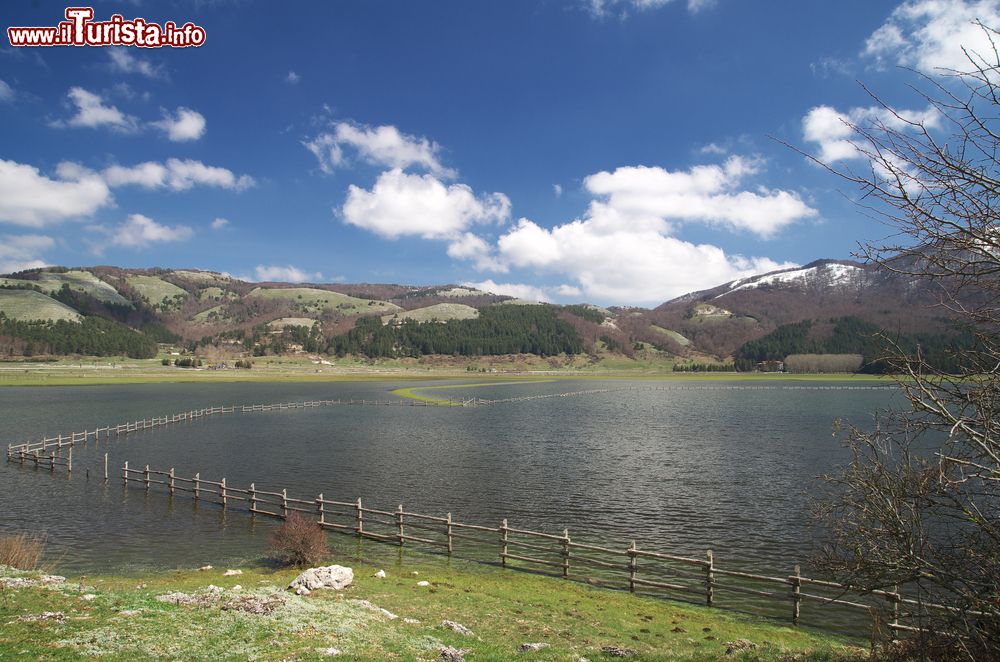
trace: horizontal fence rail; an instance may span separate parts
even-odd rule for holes
[[[793,624],[799,624],[805,604],[812,602],[850,610],[887,624],[894,631],[917,631],[921,629],[902,621],[916,622],[931,610],[947,610],[951,608],[903,596],[897,587],[894,591],[865,591],[848,585],[803,576],[797,564],[790,574],[761,574],[720,567],[712,550],[706,550],[705,557],[697,558],[639,548],[635,541],[626,549],[575,541],[566,528],[559,535],[512,527],[505,518],[495,527],[456,522],[450,513],[440,516],[409,512],[401,504],[392,510],[364,506],[360,497],[352,501],[331,500],[322,493],[311,499],[292,498],[286,490],[261,490],[252,482],[246,488],[227,483],[226,479],[208,480],[199,473],[191,478],[178,476],[173,469],[131,468],[126,461],[120,475],[124,486],[140,485],[146,490],[164,490],[171,496],[185,494],[197,501],[283,520],[298,512],[328,530],[401,546],[409,544],[436,549],[450,555],[460,552],[495,548],[501,567],[517,569],[533,568],[568,579],[645,594],[691,600],[713,607],[745,609],[747,597],[739,604],[728,596],[748,596],[754,605],[768,604],[782,610]]]

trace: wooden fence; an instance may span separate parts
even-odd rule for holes
[[[119,436],[221,414],[267,412],[272,411],[301,409],[328,406],[402,406],[418,407],[437,406],[474,406],[473,399],[432,402],[412,400],[338,399],[283,403],[221,406],[198,409],[171,415],[156,417],[116,424],[64,435],[60,434],[52,438],[44,437],[39,441],[7,444],[7,461],[47,462],[53,448],[56,458],[56,464],[60,464],[61,449],[83,443],[91,439],[109,438],[112,434]]]
[[[451,556],[459,549],[469,558],[492,548],[502,566],[519,569],[534,568],[570,579],[647,594],[692,600],[714,607],[746,609],[748,604],[777,606],[792,623],[799,624],[806,603],[832,605],[885,622],[894,631],[917,631],[921,628],[900,621],[919,621],[931,609],[949,608],[903,596],[899,590],[866,592],[843,584],[803,576],[797,564],[789,575],[754,573],[720,567],[711,549],[701,559],[639,548],[635,540],[628,548],[616,548],[576,541],[565,528],[560,535],[511,527],[506,518],[494,527],[455,522],[451,514],[436,516],[406,511],[401,504],[394,511],[364,506],[360,497],[352,501],[331,500],[321,494],[311,499],[290,498],[286,489],[266,491],[251,483],[247,488],[228,484],[225,478],[210,481],[197,474],[192,478],[178,477],[173,469],[130,468],[127,461],[120,472],[124,485],[140,484],[148,491],[159,485],[172,497],[180,493],[190,494],[195,501],[217,504],[222,507],[285,520],[294,511],[308,516],[325,529],[402,546],[408,543],[435,548]],[[742,600],[727,599],[728,595],[745,596]]]

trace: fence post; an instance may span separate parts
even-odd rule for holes
[[[248,494],[250,511],[252,515],[256,512],[256,497],[255,484],[251,483],[248,490]]]
[[[108,453],[104,453],[104,481],[107,482],[109,478],[108,471]]]
[[[796,564],[794,568],[794,574],[792,578],[792,588],[793,610],[792,618],[793,624],[798,625],[800,616],[801,602],[801,574],[800,565]]]
[[[144,470],[144,477],[145,489],[147,492],[150,488],[150,473],[149,466],[147,463]]]
[[[281,506],[282,510],[282,518],[287,520],[288,516],[287,488],[282,488],[282,502]]]
[[[570,558],[570,539],[568,531],[568,528],[564,528],[563,535],[561,542],[562,549],[561,554],[563,558],[562,574],[563,578],[569,578]]]
[[[175,495],[175,471],[173,467],[169,470],[168,481],[168,490],[171,497]]]
[[[627,552],[629,559],[628,563],[629,577],[629,591],[634,594],[635,590],[635,582],[637,571],[637,548],[636,541],[633,540],[630,547]]]
[[[446,516],[447,536],[447,547],[449,556],[451,556],[453,552],[452,518],[450,511]]]
[[[398,536],[398,544],[403,547],[404,541],[403,514],[403,505],[399,504],[397,509],[396,516],[396,520]]]
[[[706,567],[706,602],[707,606],[712,607],[714,602],[714,552],[710,549],[706,551],[706,558],[707,562]]]
[[[503,519],[500,526],[501,558],[501,563],[502,567],[506,567],[507,563],[508,544],[508,526],[507,519]]]
[[[50,467],[50,471],[54,471],[55,465],[55,454],[54,452],[50,452],[49,461]]]
[[[222,506],[224,510],[227,506],[226,483],[226,479],[223,477],[220,481],[219,490],[220,488],[220,496],[222,500]]]
[[[323,502],[324,498],[321,492],[316,499],[317,513],[319,517],[318,521],[321,527],[325,526],[325,511]]]
[[[193,480],[194,500],[197,502],[200,498],[200,472],[195,474],[194,481]]]
[[[360,497],[358,497],[355,505],[356,509],[356,532],[359,537],[363,535],[363,523],[362,502]]]
[[[71,445],[68,452],[68,473],[72,473],[73,469],[73,448]]]
[[[128,460],[124,464],[122,473],[123,481],[123,485],[127,487],[128,481],[129,480],[128,475]]]

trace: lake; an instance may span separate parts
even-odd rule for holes
[[[719,565],[784,571],[810,554],[815,534],[809,518],[809,501],[821,489],[817,477],[849,459],[840,439],[831,434],[837,417],[869,427],[873,410],[902,403],[895,390],[830,390],[835,382],[768,381],[763,389],[754,382],[643,382],[560,380],[424,391],[435,397],[503,398],[633,386],[636,390],[547,398],[474,407],[330,407],[215,416],[75,447],[73,475],[10,464],[0,467],[0,530],[44,531],[61,572],[122,572],[234,562],[263,556],[274,521],[249,516],[134,487],[125,490],[119,478],[121,465],[175,468],[179,476],[225,477],[231,486],[255,482],[258,489],[287,488],[290,496],[351,501],[360,496],[370,507],[443,515],[450,511],[457,521],[494,526],[507,517],[511,526],[556,533],[567,527],[574,538],[624,548],[634,539],[644,548],[701,557],[711,547]],[[16,442],[209,406],[346,398],[393,399],[392,389],[423,384],[388,382],[175,384],[0,389],[0,442]],[[107,485],[101,479],[104,452],[109,452],[112,478]]]

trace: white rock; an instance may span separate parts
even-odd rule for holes
[[[206,565],[199,568],[199,571],[207,571],[213,569],[213,566],[211,565]]]
[[[464,636],[472,636],[473,632],[463,625],[459,623],[453,621],[447,620],[442,621],[442,626],[446,627]]]
[[[308,595],[312,592],[311,591],[303,586],[300,586],[295,588],[295,594],[301,596]]]
[[[236,569],[228,569],[223,573],[225,577],[226,576],[230,576],[243,575],[242,570]]]
[[[431,584],[427,581],[424,580],[417,582],[417,586],[421,587],[425,587],[430,585]]]
[[[318,652],[322,655],[328,657],[332,657],[341,655],[342,653],[340,650],[334,647],[330,647],[325,649],[318,649]]]
[[[81,599],[85,601],[92,601],[96,599],[97,595],[88,593],[81,596]]]
[[[63,583],[66,581],[65,577],[54,575],[42,575],[38,580],[43,584],[48,584]]]
[[[322,588],[332,588],[339,591],[353,582],[353,572],[352,568],[336,565],[308,569],[295,578],[289,585],[288,589],[295,589],[297,594],[304,595],[297,590],[303,588],[310,591]]]
[[[403,622],[407,624],[411,624],[416,625],[420,624],[420,621],[416,619],[410,618],[402,618]]]
[[[242,590],[242,586],[238,584],[236,585],[234,585],[231,589],[231,591],[236,592],[238,592]]]
[[[375,573],[374,577],[379,578],[381,579],[386,577],[386,574],[384,570],[379,570],[379,571]]]

